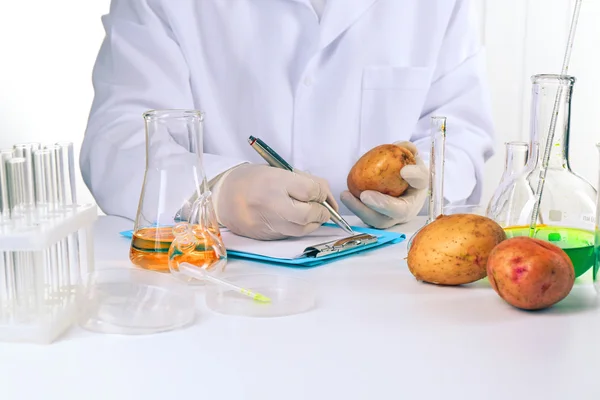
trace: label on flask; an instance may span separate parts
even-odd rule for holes
[[[594,215],[582,215],[582,217],[581,217],[584,222],[589,223],[595,224],[596,219]]]
[[[591,214],[584,214],[568,213],[563,211],[557,210],[550,210],[548,213],[544,214],[545,219],[551,223],[573,224],[575,226],[582,222],[589,224],[596,224],[596,219],[595,215]]]

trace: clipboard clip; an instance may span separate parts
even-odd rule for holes
[[[306,257],[317,258],[336,253],[345,251],[377,242],[377,237],[369,234],[364,233],[333,241],[327,242],[307,247],[299,257]]]

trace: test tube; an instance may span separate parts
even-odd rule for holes
[[[43,172],[47,206],[50,213],[55,215],[59,215],[63,212],[62,205],[64,202],[63,192],[64,183],[62,180],[61,164],[58,159],[61,153],[61,147],[57,145],[46,145],[44,151],[39,151]],[[47,257],[49,264],[49,272],[51,287],[54,293],[58,293],[62,291],[67,287],[71,285],[72,280],[71,275],[71,265],[74,270],[78,262],[70,262],[71,257],[70,254],[75,248],[75,244],[69,247],[69,241],[73,242],[73,239],[65,238],[50,248]]]
[[[55,144],[57,153],[57,161],[58,165],[57,169],[58,175],[58,186],[60,201],[62,205],[67,206],[76,205],[77,203],[75,183],[75,170],[74,161],[73,142],[59,142]]]
[[[433,116],[431,119],[431,144],[430,165],[429,194],[429,208],[428,223],[436,219],[439,215],[443,214],[444,204],[444,196],[443,192],[444,174],[445,151],[446,129],[446,124],[447,118],[442,116]]]
[[[33,155],[34,174],[35,186],[35,194],[36,206],[41,215],[45,215],[48,208],[48,190],[46,178],[46,163],[50,164],[50,151],[43,149],[41,150],[36,150]]]
[[[4,150],[0,152],[0,217],[3,221],[10,219],[10,202],[8,192],[8,184],[6,166],[6,161],[12,157],[12,151],[10,154]]]
[[[13,255],[11,251],[0,252],[1,284],[0,289],[0,303],[6,304],[10,306],[14,300],[14,276]],[[10,203],[7,172],[7,161],[13,157],[13,149],[0,149],[0,194],[1,198],[0,209],[1,217],[3,222],[10,222]],[[7,306],[1,309],[9,309]]]
[[[69,207],[78,205],[77,204],[73,142],[56,142],[57,149],[58,177],[58,186],[60,194],[60,199],[62,207]],[[71,285],[76,285],[80,277],[80,269],[79,238],[77,233],[73,233],[68,236],[66,245],[67,249],[68,263],[70,271],[69,276]]]
[[[33,146],[30,144],[16,144],[14,147],[15,157],[25,158],[24,169],[24,176],[23,199],[23,205],[26,210],[32,210],[35,206],[35,192],[34,185],[33,162],[33,155],[32,150]]]
[[[13,157],[6,161],[8,195],[11,214],[12,218],[22,215],[25,199],[25,189],[26,185],[25,176],[25,169],[26,159],[21,157]]]
[[[43,167],[45,178],[45,184],[46,188],[45,192],[46,202],[51,213],[57,211],[60,204],[60,197],[58,183],[57,158],[58,146],[52,145],[45,148],[46,152],[44,152],[42,156],[43,162]]]
[[[67,210],[73,207],[77,206],[76,183],[74,152],[74,147],[72,142],[68,141],[62,141],[55,144],[58,148],[57,157],[59,175],[58,184],[59,186],[61,205]],[[76,284],[80,276],[80,254],[79,237],[78,233],[69,234],[68,241],[69,264],[71,271],[70,275],[72,284]]]
[[[11,219],[15,220],[23,216],[25,197],[25,189],[26,185],[25,174],[25,169],[26,159],[21,157],[12,157],[6,161],[6,167],[8,187],[8,195],[11,215]],[[22,252],[16,251],[9,255],[12,257],[12,268],[8,272],[8,277],[13,295],[14,300],[18,302],[23,295],[27,277],[25,269],[27,265],[27,261]]]

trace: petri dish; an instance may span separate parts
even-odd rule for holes
[[[195,294],[186,284],[179,281],[169,274],[134,268],[112,268],[94,271],[84,278],[78,294],[78,305],[77,322],[81,327],[90,331],[101,333],[136,335],[164,332],[184,327],[194,321],[195,311]]]
[[[310,282],[282,275],[262,274],[233,276],[224,278],[231,283],[262,294],[270,298],[272,302],[266,303],[258,302],[225,286],[207,283],[206,292],[206,304],[208,308],[217,313],[228,315],[254,317],[283,317],[302,313],[312,310],[316,305],[316,292]]]

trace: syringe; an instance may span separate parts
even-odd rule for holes
[[[534,206],[530,223],[529,236],[534,238],[537,221],[539,216],[539,210],[547,172],[554,138],[558,115],[558,110],[563,91],[563,87],[559,86],[556,97],[551,118],[549,130],[549,134],[544,151],[538,184],[536,189]],[[582,2],[582,0],[576,0],[575,6],[564,57],[561,74],[567,75],[569,63],[574,43],[576,29]]]

